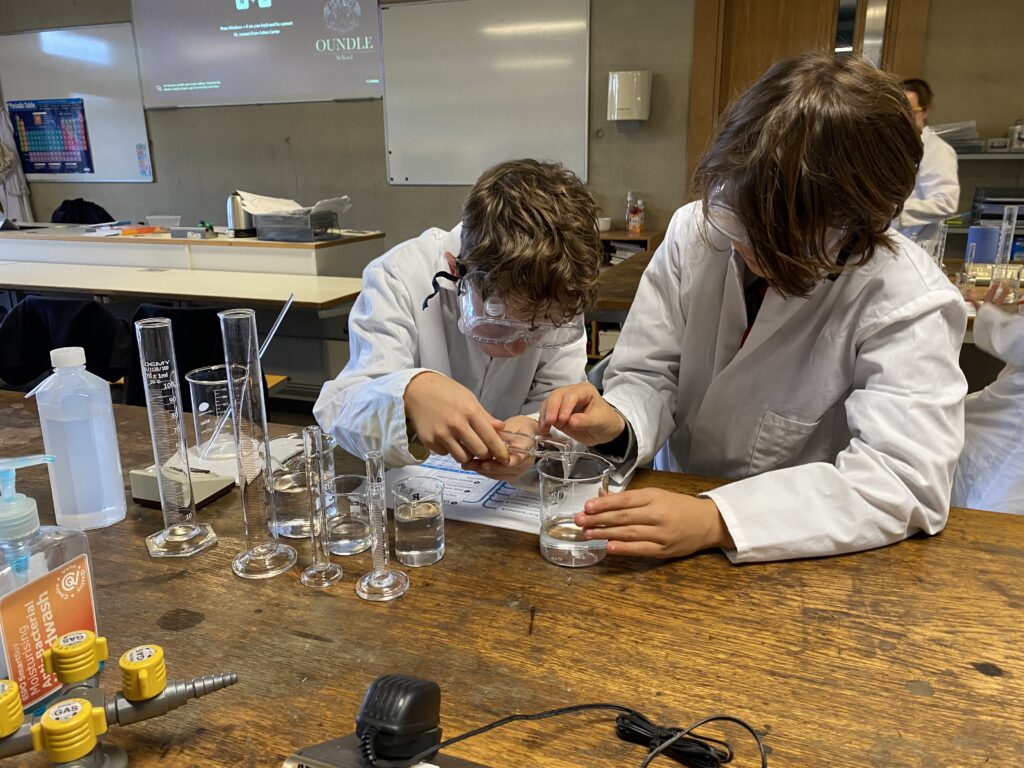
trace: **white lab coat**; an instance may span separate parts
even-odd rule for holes
[[[973,328],[975,345],[1006,363],[997,380],[981,391],[968,396],[965,407],[965,447],[959,462],[953,484],[952,505],[956,506],[1024,514],[1024,315],[1009,314],[987,303],[979,309]]]
[[[957,362],[967,315],[959,294],[922,249],[894,233],[897,249],[878,252],[869,263],[818,285],[809,298],[787,298],[770,288],[745,345],[739,346],[746,324],[743,260],[722,240],[711,250],[700,235],[701,206],[696,202],[677,211],[643,278],[605,376],[605,397],[630,423],[636,442],[637,464],[655,458],[655,468],[737,480],[707,494],[717,504],[737,547],[727,556],[739,562],[826,555],[862,550],[900,540],[917,531],[938,532],[946,522],[952,474],[963,444],[963,402],[967,384]]]
[[[942,221],[957,213],[960,191],[958,176],[958,162],[955,150],[926,125],[922,131],[923,155],[918,171],[914,190],[905,203],[897,225],[901,233],[919,242],[933,240],[938,236]]]
[[[503,419],[516,415],[537,413],[542,402],[554,389],[583,381],[586,361],[585,337],[567,347],[543,350],[531,348],[516,358],[491,358],[458,329],[459,310],[454,283],[439,279],[440,291],[423,310],[423,299],[432,292],[431,279],[438,271],[451,271],[444,254],[459,255],[461,224],[450,232],[431,228],[417,238],[402,243],[369,264],[364,271],[362,289],[349,318],[350,361],[335,379],[325,384],[313,409],[320,426],[337,438],[343,450],[360,457],[369,449],[382,449],[388,466],[403,466],[423,460],[410,452],[403,396],[410,379],[424,371],[434,371],[452,378],[468,388],[492,416]]]

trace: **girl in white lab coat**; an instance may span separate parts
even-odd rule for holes
[[[920,531],[935,533],[945,526],[953,471],[963,443],[963,400],[967,385],[957,363],[967,318],[961,297],[924,251],[888,227],[912,188],[922,146],[898,81],[860,59],[811,54],[775,64],[728,111],[717,136],[696,169],[695,186],[703,200],[678,210],[643,279],[606,373],[603,398],[587,383],[553,393],[541,410],[541,428],[556,427],[619,462],[623,472],[654,459],[656,468],[726,478],[734,481],[697,498],[655,489],[629,491],[588,501],[576,520],[588,538],[607,539],[609,553],[670,558],[718,546],[735,562],[829,555],[881,546]]]
[[[953,483],[952,506],[1024,514],[1024,314],[1019,314],[1017,305],[1003,306],[1002,283],[995,282],[980,307],[973,328],[974,342],[981,349],[1006,363],[997,380],[981,391],[968,396],[965,404],[966,440]]]
[[[496,429],[537,435],[536,414],[545,397],[557,388],[584,380],[586,352],[582,315],[595,301],[601,254],[594,199],[575,175],[556,164],[519,160],[499,164],[482,175],[468,195],[460,224],[450,231],[431,229],[389,251],[364,269],[362,290],[349,317],[350,360],[337,378],[325,384],[313,410],[318,421],[351,455],[362,456],[370,449],[381,449],[389,466],[421,462],[430,450],[498,478],[514,478],[526,468],[522,454],[509,454]]]

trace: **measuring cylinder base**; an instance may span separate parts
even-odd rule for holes
[[[399,597],[405,593],[409,587],[409,579],[405,572],[390,570],[378,575],[372,572],[366,574],[356,583],[356,592],[359,597],[369,601],[388,601]]]
[[[301,583],[305,586],[313,588],[325,588],[331,586],[341,580],[343,574],[341,567],[333,563],[329,563],[325,567],[319,568],[314,565],[307,567],[303,572],[300,578]]]
[[[232,564],[232,570],[238,577],[253,579],[269,578],[280,574],[290,569],[297,562],[297,553],[293,547],[277,542],[264,544],[238,554]]]
[[[174,526],[151,535],[146,538],[147,549],[151,557],[185,557],[194,555],[216,544],[217,536],[209,523],[195,523],[190,525]]]

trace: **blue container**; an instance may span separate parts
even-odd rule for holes
[[[969,253],[971,244],[975,243],[975,256],[974,260],[975,264],[996,263],[999,238],[999,226],[992,226],[973,225],[969,229],[968,234],[967,247],[965,254]]]

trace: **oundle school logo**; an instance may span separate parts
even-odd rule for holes
[[[324,23],[331,30],[342,36],[347,35],[353,31],[359,26],[361,19],[361,8],[359,0],[325,0],[323,12]]]

